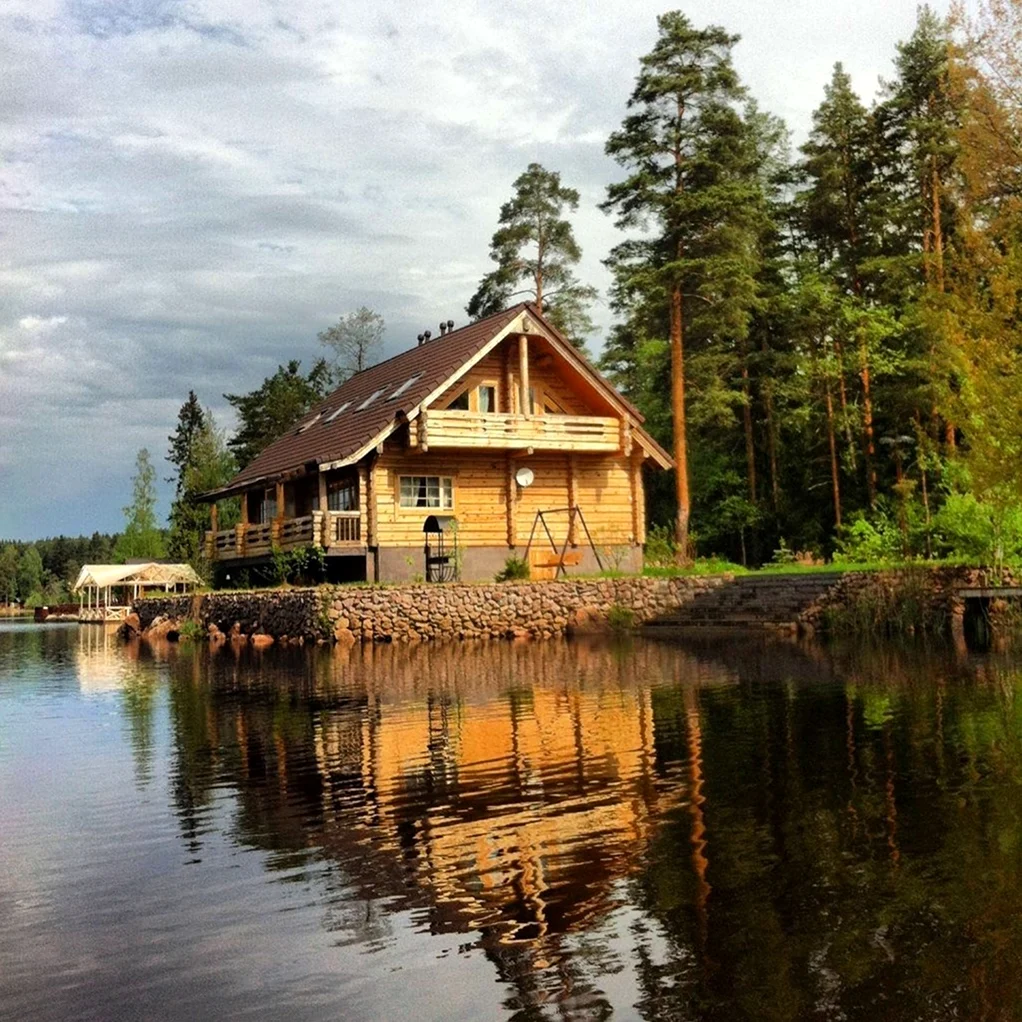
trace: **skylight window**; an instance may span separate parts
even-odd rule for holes
[[[350,406],[351,402],[347,401],[338,406],[324,421],[324,423],[331,422],[335,419]]]
[[[395,399],[403,394],[416,382],[422,377],[422,373],[418,373],[408,379],[397,388],[390,396],[389,400]]]
[[[366,409],[385,392],[386,388],[380,388],[373,393],[360,404],[357,406],[356,411],[360,411]]]
[[[316,422],[321,418],[323,412],[319,412],[309,420],[298,427],[296,434],[304,433],[307,430]]]

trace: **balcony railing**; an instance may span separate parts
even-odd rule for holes
[[[320,545],[327,549],[361,545],[361,525],[359,512],[314,511],[310,515],[291,519],[277,519],[271,522],[245,525],[239,524],[234,529],[206,533],[207,554],[211,560],[226,560],[267,555],[275,549],[284,551],[311,545]]]
[[[453,410],[429,411],[419,435],[430,448],[437,447],[520,449],[529,447],[539,450],[598,451],[614,452],[623,448],[625,440],[621,419],[612,417],[547,414],[533,416]]]

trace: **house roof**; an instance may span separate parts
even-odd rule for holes
[[[204,495],[209,501],[242,490],[261,481],[268,482],[308,465],[335,465],[355,463],[402,423],[417,416],[421,405],[441,393],[506,334],[526,311],[541,329],[562,351],[612,401],[641,423],[642,414],[625,400],[529,302],[520,304],[420,344],[356,374],[316,405],[291,429],[270,444],[226,486]],[[637,429],[638,441],[663,465],[671,465],[670,456],[644,431]]]

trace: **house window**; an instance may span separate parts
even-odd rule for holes
[[[478,389],[478,395],[479,411],[483,413],[497,412],[496,401],[496,388],[491,385],[481,385]]]
[[[327,481],[327,510],[339,512],[358,510],[357,480],[351,477]]]
[[[467,390],[460,394],[447,406],[449,410],[469,410],[469,393]]]
[[[270,524],[277,516],[276,489],[274,487],[264,490],[261,503],[260,524]]]
[[[430,508],[449,509],[453,508],[453,481],[451,477],[428,476],[400,476],[400,506],[404,508]]]

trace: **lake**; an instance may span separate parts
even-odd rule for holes
[[[844,647],[732,638],[684,643],[626,641],[208,651],[205,645],[123,646],[103,627],[0,623],[0,1017],[14,1019],[538,1019],[1016,1019],[1022,1008],[1022,657],[939,648]]]

